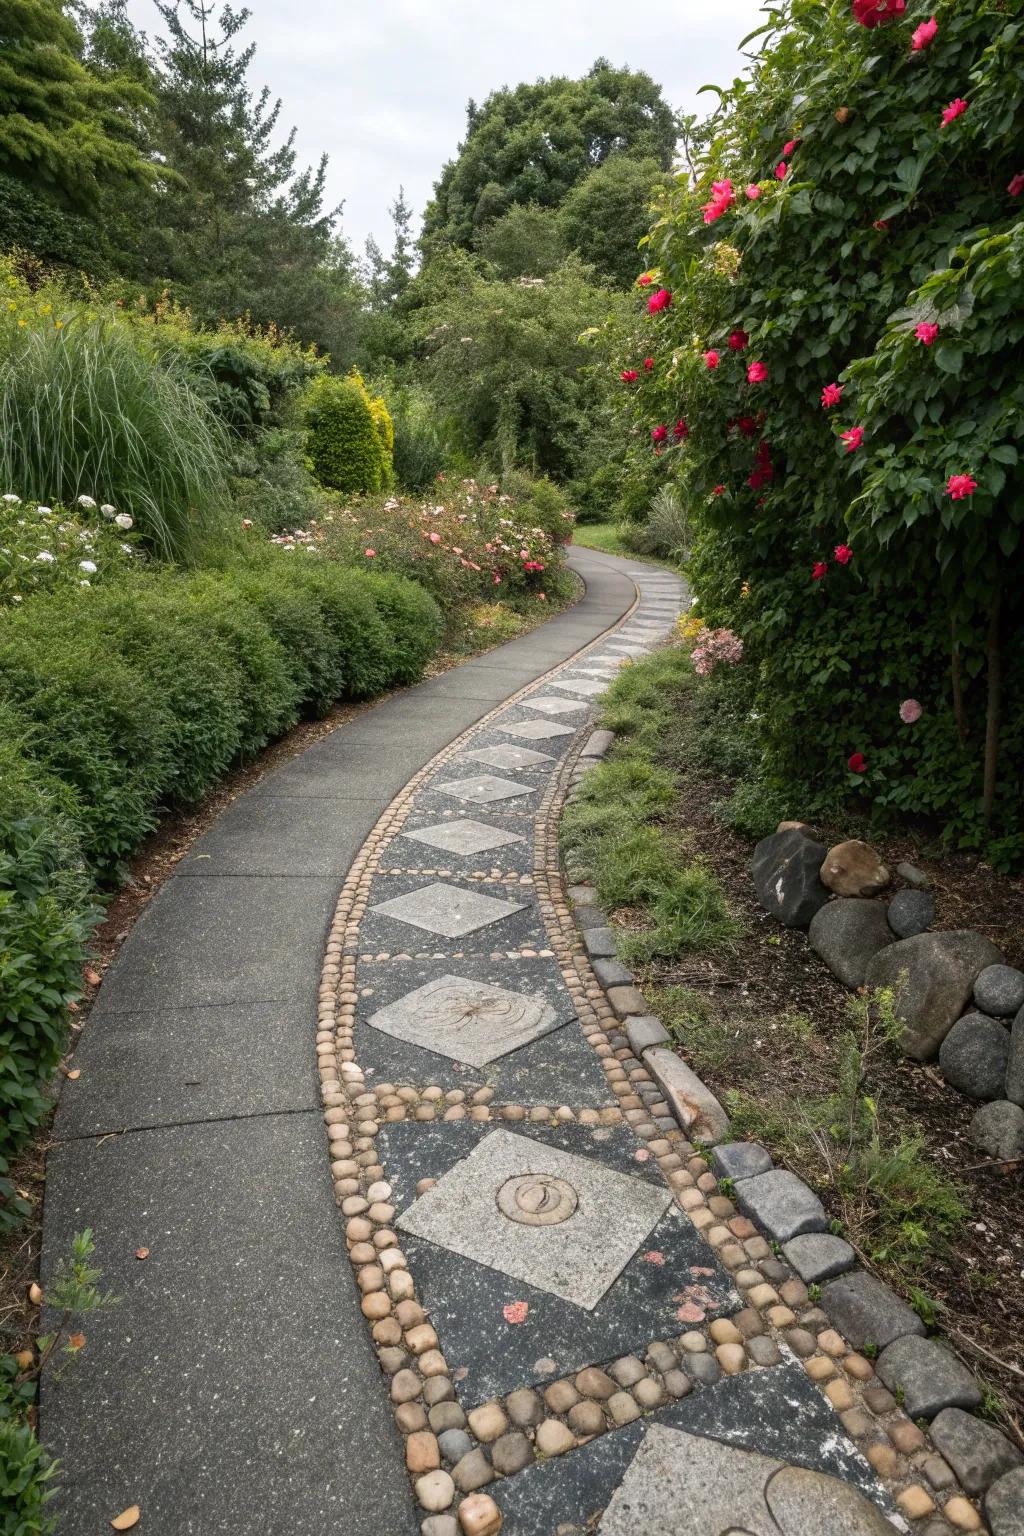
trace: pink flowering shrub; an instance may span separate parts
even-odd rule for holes
[[[727,627],[714,630],[702,630],[691,652],[694,669],[698,676],[709,677],[720,663],[736,666],[743,657],[743,641]]]

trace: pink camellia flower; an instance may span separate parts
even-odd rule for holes
[[[508,1304],[503,1307],[503,1316],[508,1324],[521,1324],[525,1322],[529,1309],[528,1303],[524,1301],[519,1301]]]
[[[654,314],[670,306],[672,301],[672,296],[669,290],[662,288],[652,295],[648,301],[648,307],[649,313]]]
[[[710,201],[703,206],[704,223],[709,224],[721,217],[736,200],[736,196],[731,179],[726,179],[712,184],[712,195]]]
[[[369,547],[365,549],[364,554],[366,558],[374,558],[376,554],[375,549]]]
[[[673,430],[673,435],[677,441],[685,440],[689,435],[689,428],[685,419],[681,418],[675,423]]]
[[[762,196],[762,191],[758,183],[751,183],[746,186],[745,190],[745,194],[748,199],[753,201],[758,199]]]
[[[954,474],[949,477],[946,487],[947,494],[954,500],[959,500],[969,498],[977,488],[977,481],[968,473]]]
[[[915,698],[908,698],[899,705],[899,713],[901,721],[906,724],[912,724],[921,718],[923,711],[922,705]]]
[[[631,383],[636,381],[639,376],[638,371],[634,369],[625,369],[620,374],[620,379],[624,382]]]
[[[652,276],[648,273],[643,273],[637,280],[639,286],[644,287],[650,286],[653,281]]]
[[[665,440],[668,435],[668,427],[662,424],[660,424],[651,429],[650,436],[655,443],[659,443]]]
[[[838,563],[845,566],[849,563],[853,555],[852,549],[847,544],[840,544],[834,548],[834,557]]]
[[[713,370],[718,368],[720,360],[720,353],[716,350],[712,349],[704,353],[704,360],[706,365],[709,370]]]
[[[942,126],[949,125],[968,110],[969,103],[962,98],[956,97],[942,112]]]
[[[935,323],[922,321],[915,328],[914,335],[921,341],[924,346],[929,347],[934,343],[939,333],[939,325]]]
[[[777,165],[774,173],[777,180],[781,181],[785,179],[788,173],[789,168],[786,161],[782,160]]]
[[[840,434],[841,439],[846,445],[846,449],[847,453],[852,453],[862,445],[864,434],[862,427],[855,426]]]
[[[1024,173],[1018,173],[1012,178],[1007,187],[1008,194],[1012,197],[1020,197],[1024,191]]]
[[[749,342],[749,335],[741,328],[736,328],[730,335],[728,339],[728,345],[730,350],[737,351],[741,351],[745,349]]]
[[[905,13],[905,0],[852,0],[852,13],[855,20],[860,24],[870,29],[888,23]]]
[[[823,388],[821,396],[821,404],[823,408],[829,409],[839,404],[842,399],[844,387],[837,383],[830,383]]]
[[[850,771],[857,774],[864,774],[867,770],[867,763],[864,755],[860,752],[854,752],[848,759],[847,766]]]
[[[913,51],[920,51],[926,49],[933,42],[938,30],[937,19],[933,16],[927,21],[920,23],[913,33],[911,45]]]
[[[827,562],[819,561],[812,566],[811,580],[816,581],[821,581],[826,575],[828,570],[828,566]]]
[[[789,140],[784,146],[782,153],[784,159],[788,160],[798,146],[801,141],[799,138]]]
[[[758,383],[765,382],[768,377],[768,370],[766,364],[761,361],[754,361],[748,366],[747,373],[747,380],[751,383]]]
[[[653,357],[646,357],[643,364],[645,371],[651,371],[654,367],[654,361]]]
[[[718,497],[725,493],[726,487],[722,484],[718,484],[713,489],[712,495]]]

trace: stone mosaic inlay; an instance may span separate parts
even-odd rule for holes
[[[441,882],[437,882],[376,905],[369,910],[420,929],[450,938],[462,937],[525,909],[528,903],[503,900]]]
[[[478,1068],[514,1051],[557,1026],[556,1012],[543,1000],[455,975],[446,975],[429,982],[370,1016],[367,1023],[384,1033]]]

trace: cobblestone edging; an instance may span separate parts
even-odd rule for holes
[[[502,1508],[487,1489],[541,1461],[566,1455],[599,1436],[730,1377],[798,1360],[838,1414],[843,1428],[892,1491],[896,1511],[923,1536],[982,1528],[979,1514],[958,1489],[953,1474],[880,1380],[871,1361],[850,1347],[813,1299],[807,1281],[781,1260],[741,1205],[723,1192],[707,1158],[698,1154],[682,1129],[710,1128],[711,1105],[698,1106],[650,1055],[659,1049],[653,1022],[632,1007],[639,997],[630,983],[602,985],[573,919],[558,864],[558,816],[574,778],[601,747],[581,728],[583,739],[551,773],[534,820],[533,873],[458,872],[459,880],[531,890],[543,921],[548,946],[520,945],[490,958],[556,961],[579,1024],[617,1102],[601,1105],[500,1103],[491,1087],[468,1091],[412,1082],[369,1082],[354,1046],[360,967],[386,967],[394,960],[464,958],[462,948],[397,953],[361,946],[360,934],[374,878],[386,872],[446,878],[453,870],[426,865],[413,867],[387,854],[424,784],[509,706],[583,660],[609,639],[609,633],[502,704],[431,761],[399,794],[374,828],[344,882],[327,942],[319,992],[316,1049],[335,1196],[341,1212],[362,1306],[385,1375],[426,1536],[488,1536],[502,1528]],[[640,1143],[633,1157],[657,1164],[679,1208],[711,1247],[743,1303],[731,1318],[711,1318],[694,1302],[692,1324],[677,1339],[651,1341],[643,1352],[577,1370],[542,1386],[520,1387],[464,1411],[437,1333],[421,1301],[395,1225],[397,1209],[378,1143],[381,1130],[404,1121],[629,1127]],[[426,1178],[415,1187],[420,1196],[436,1182]]]
[[[613,961],[615,985],[603,988],[613,1007],[616,994],[632,993],[637,1009],[631,1016],[618,1006],[627,1057],[661,1087],[683,1129],[702,1143],[723,1143],[686,1164],[689,1173],[701,1168],[694,1196],[685,1185],[678,1199],[729,1268],[739,1258],[727,1234],[736,1235],[735,1222],[720,1226],[720,1217],[735,1212],[772,1245],[757,1261],[758,1277],[743,1268],[735,1276],[748,1301],[782,1345],[792,1350],[838,1412],[844,1427],[882,1479],[896,1488],[896,1505],[923,1536],[939,1536],[940,1531],[986,1529],[976,1504],[965,1497],[964,1488],[977,1497],[993,1487],[999,1516],[1001,1477],[1008,1508],[1024,1495],[1019,1455],[998,1430],[976,1419],[973,1434],[964,1411],[981,1405],[982,1396],[972,1375],[948,1349],[926,1337],[923,1321],[891,1288],[857,1265],[855,1251],[848,1242],[831,1234],[825,1210],[812,1190],[791,1171],[776,1168],[766,1150],[755,1143],[727,1143],[728,1116],[709,1088],[668,1047],[671,1038],[659,1019],[648,1012],[628,970]],[[594,924],[577,932],[596,972],[614,952],[594,888],[582,884],[568,887],[569,899],[595,916]],[[609,752],[615,733],[595,730],[570,769],[566,798],[572,798],[586,771]],[[933,1433],[924,1432],[914,1420],[936,1420]],[[719,1180],[726,1181],[733,1197],[723,1199]],[[986,1468],[1001,1468],[994,1479],[986,1475]],[[876,1356],[875,1364],[850,1345]],[[821,1305],[807,1305],[812,1294]]]

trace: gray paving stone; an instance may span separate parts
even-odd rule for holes
[[[767,1172],[743,1180],[737,1185],[735,1199],[738,1209],[755,1222],[772,1237],[782,1244],[805,1233],[826,1231],[828,1220],[821,1202],[799,1178],[788,1170],[773,1169]]]
[[[606,729],[598,729],[591,734],[582,750],[582,756],[589,758],[601,758],[609,751],[615,740],[614,732]]]
[[[566,677],[551,678],[551,685],[559,688],[571,694],[577,694],[583,697],[592,698],[606,691],[606,685],[601,680]]]
[[[525,842],[526,838],[521,834],[469,819],[461,819],[414,830],[403,830],[401,836],[440,850],[461,855],[470,855]]]
[[[982,1493],[1006,1474],[1024,1466],[1024,1456],[996,1427],[957,1407],[948,1407],[938,1414],[932,1423],[930,1432],[936,1447],[953,1469],[966,1492],[975,1495]]]
[[[1024,1536],[1024,1468],[1019,1468],[1002,1475],[989,1489],[985,1497],[984,1508],[993,1536]]]
[[[561,724],[553,721],[528,720],[507,724],[496,724],[496,728],[507,734],[526,740],[548,740],[573,735],[578,727]]]
[[[586,704],[558,696],[537,694],[527,697],[522,700],[523,707],[533,709],[548,715],[554,716],[581,712],[588,708]]]
[[[627,985],[633,982],[633,973],[626,967],[616,960],[597,957],[592,960],[592,968],[597,979],[601,986],[606,989],[617,986]]]
[[[903,1407],[912,1419],[931,1419],[943,1409],[950,1407],[969,1409],[980,1405],[982,1398],[976,1379],[950,1350],[932,1339],[907,1335],[895,1340],[880,1353],[876,1368],[880,1378],[891,1391],[903,1390]]]
[[[461,779],[440,781],[430,787],[437,791],[463,801],[484,805],[531,794],[533,785],[512,781],[493,775],[479,775]]]
[[[396,897],[372,907],[372,911],[429,932],[451,938],[463,937],[526,908],[528,903],[506,901],[441,882],[435,882],[414,892]]]
[[[729,1122],[725,1110],[711,1091],[683,1060],[672,1051],[662,1047],[653,1047],[645,1052],[644,1064],[655,1079],[669,1103],[677,1120],[686,1132],[707,1142],[718,1141],[728,1134]]]
[[[413,990],[395,1002],[371,1014],[367,1022],[377,1030],[478,1068],[514,1051],[558,1026],[560,1021],[554,1009],[542,998],[448,973]]]
[[[646,1049],[668,1045],[670,1037],[659,1018],[648,1015],[639,1015],[628,1018],[625,1023],[626,1034],[634,1054],[639,1058]]]
[[[616,943],[614,934],[609,927],[595,927],[586,929],[582,933],[582,940],[589,956],[597,958],[610,958],[615,956],[616,950]]]
[[[817,1283],[844,1273],[856,1263],[856,1253],[850,1244],[840,1237],[827,1233],[811,1233],[796,1237],[783,1246],[783,1253],[787,1261],[806,1284]]]
[[[464,760],[484,762],[490,766],[510,770],[540,767],[551,764],[557,760],[551,754],[509,744],[505,744],[481,748],[469,751],[464,754]]]
[[[821,1305],[839,1331],[858,1349],[868,1343],[883,1349],[897,1339],[909,1334],[923,1335],[925,1331],[921,1318],[888,1287],[866,1271],[859,1270],[829,1282],[822,1290]]]
[[[772,1160],[766,1149],[756,1142],[732,1142],[717,1145],[712,1152],[712,1169],[719,1178],[726,1177],[736,1180],[748,1178],[767,1172],[772,1168]]]
[[[599,1163],[508,1131],[496,1129],[397,1219],[400,1229],[592,1310],[671,1203],[670,1191],[619,1174]],[[510,1180],[529,1177],[538,1189],[568,1190],[577,1202],[565,1218],[552,1225],[526,1225],[505,1215],[497,1199]]]

